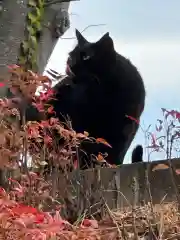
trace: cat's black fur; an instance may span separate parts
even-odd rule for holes
[[[139,120],[144,108],[145,100],[145,90],[142,78],[134,65],[127,59],[115,51],[112,39],[107,32],[99,41],[90,44],[76,29],[77,45],[69,54],[67,62],[67,72],[68,76],[52,88],[56,91],[56,97],[57,101],[54,100],[50,102],[53,106],[58,118],[63,121],[67,114],[72,121],[72,127],[78,132],[82,132],[86,131],[95,138],[104,138],[112,147],[112,149],[102,144],[85,143],[81,145],[83,149],[88,155],[108,152],[108,157],[107,159],[110,164],[114,164],[118,165],[122,163],[125,155],[138,129],[138,124],[133,120],[127,117],[127,115]],[[36,112],[32,113],[29,108],[27,112],[27,120],[38,120]],[[85,161],[81,161],[81,169],[85,165]],[[88,160],[87,164],[89,167],[90,163]]]
[[[93,137],[101,137],[107,140],[108,143],[111,144],[112,148],[107,148],[104,146],[97,146],[97,153],[99,150],[108,152],[108,161],[113,164],[118,164],[122,163],[125,155],[138,129],[138,124],[125,116],[128,115],[138,120],[139,120],[145,104],[145,90],[142,78],[134,65],[127,59],[115,51],[112,39],[107,32],[100,40],[95,43],[89,43],[81,34],[77,29],[76,31],[76,35],[78,42],[77,46],[69,53],[69,57],[67,61],[68,67],[67,73],[72,76],[78,93],[74,102],[74,106],[72,114],[72,121],[73,127],[79,131],[88,131]],[[55,111],[58,112],[58,106]]]
[[[132,163],[143,162],[143,147],[141,145],[137,145],[133,150],[132,152],[131,161]]]

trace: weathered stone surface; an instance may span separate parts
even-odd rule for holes
[[[53,21],[55,16],[61,9],[68,10],[70,2],[64,2],[62,3],[58,3],[50,5],[49,7],[45,9],[44,25],[43,32],[40,43],[39,48],[39,55],[38,62],[39,72],[42,73],[43,73],[44,69],[53,50],[58,40],[57,38],[52,37],[52,28],[51,24],[53,24]],[[69,28],[65,29],[64,28],[64,33],[67,29]]]
[[[28,0],[7,0],[2,2],[2,10],[0,14],[0,78],[6,78],[7,74],[7,65],[15,64],[17,60],[17,57],[19,52],[19,48],[20,44],[24,37],[25,20],[27,13],[27,4]],[[1,88],[0,89],[0,96],[4,96],[5,94],[5,89]]]
[[[7,78],[8,71],[7,70],[7,65],[16,64],[19,51],[20,43],[24,40],[24,33],[25,27],[26,17],[28,10],[27,6],[28,0],[7,0],[2,2],[2,9],[0,12],[0,79]],[[45,11],[42,34],[38,48],[38,57],[37,61],[38,65],[38,72],[43,73],[45,65],[46,65],[49,58],[58,39],[53,37],[52,36],[52,27],[51,25],[56,14],[62,9],[67,11],[69,6],[70,2],[63,3],[58,3],[50,5],[44,9]],[[6,96],[6,88],[0,88],[0,97]],[[63,34],[68,28],[64,28]]]
[[[164,160],[162,161],[155,161],[151,163],[143,162],[145,163],[125,164],[118,168],[104,168],[92,170],[90,169],[85,171],[75,172],[71,175],[71,181],[72,185],[66,188],[62,182],[62,176],[56,177],[56,186],[59,191],[59,196],[61,199],[64,192],[63,188],[69,191],[72,191],[77,204],[76,209],[79,213],[79,214],[86,210],[91,214],[101,210],[103,211],[101,207],[107,204],[110,209],[125,208],[129,206],[139,206],[152,201],[153,204],[159,204],[162,200],[165,202],[177,201],[173,182],[173,178],[179,192],[180,180],[180,176],[174,172],[173,177],[172,176],[169,169],[161,169],[153,171],[154,167],[159,164],[169,164]],[[173,159],[172,162],[175,169],[180,169],[180,159]]]

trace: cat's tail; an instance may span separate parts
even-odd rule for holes
[[[142,145],[138,145],[133,149],[132,154],[132,163],[143,162],[143,149]]]

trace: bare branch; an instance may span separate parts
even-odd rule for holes
[[[83,31],[80,32],[82,33],[88,29],[88,28],[93,27],[101,26],[105,26],[107,24],[97,24],[93,25],[88,25],[85,29],[84,27]]]
[[[105,26],[107,24],[97,24],[93,25],[89,25],[80,32],[82,33],[88,29],[88,28],[93,27],[101,26]],[[66,38],[60,37],[62,39],[77,39],[74,37],[70,38]]]
[[[53,4],[61,3],[65,2],[78,1],[80,0],[52,0],[52,1],[45,3],[44,6],[47,7]]]

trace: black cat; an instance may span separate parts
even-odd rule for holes
[[[74,86],[70,95],[72,99],[68,99],[69,103],[69,109],[64,108],[64,114],[68,113],[72,121],[72,125],[74,129],[81,132],[85,130],[89,132],[91,136],[104,138],[113,148],[109,148],[103,145],[91,146],[84,146],[85,150],[90,153],[104,152],[108,152],[108,162],[112,164],[118,164],[122,163],[125,155],[138,129],[138,124],[137,124],[144,109],[145,101],[145,89],[143,81],[135,66],[127,59],[119,54],[115,51],[113,41],[108,32],[98,41],[94,43],[88,42],[81,34],[78,30],[76,30],[77,46],[69,53],[69,57],[67,61],[67,73],[72,79]],[[64,105],[63,101],[59,98],[59,102],[54,105],[57,114],[61,112]],[[130,116],[138,121],[132,120],[126,116]],[[136,156],[136,147],[134,151],[134,156]],[[61,92],[60,87],[57,93]],[[137,152],[139,151],[139,147],[137,147]]]
[[[103,144],[96,144],[85,142],[81,145],[83,150],[81,153],[82,157],[80,161],[82,169],[91,166],[91,161],[82,154],[86,152],[87,156],[94,154],[108,152],[107,160],[110,164],[114,164],[118,165],[123,163],[124,157],[138,129],[138,122],[144,109],[145,101],[145,90],[142,78],[136,68],[130,61],[116,52],[114,46],[112,39],[107,32],[99,41],[92,43],[88,42],[77,29],[76,31],[77,45],[69,54],[67,62],[67,77],[53,87],[56,94],[56,100],[48,102],[53,105],[57,116],[60,120],[64,121],[64,117],[68,115],[72,122],[72,128],[78,132],[82,132],[86,131],[95,138],[103,138],[113,147],[111,148]],[[39,113],[31,106],[26,113],[27,120],[39,120]],[[137,157],[137,161],[140,160],[138,147],[135,147],[133,155]],[[133,157],[133,162],[136,162],[135,157]]]

